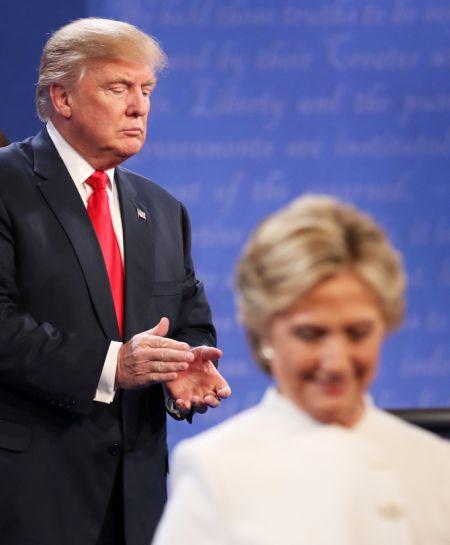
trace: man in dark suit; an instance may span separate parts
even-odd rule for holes
[[[46,44],[41,62],[37,92],[38,113],[47,126],[36,136],[0,150],[0,540],[3,545],[148,545],[165,503],[167,462],[165,410],[179,418],[217,406],[231,391],[212,363],[222,355],[216,347],[209,307],[200,282],[196,278],[191,259],[189,221],[184,207],[163,189],[118,165],[140,150],[145,140],[151,93],[166,57],[156,42],[130,24],[100,19],[81,19],[56,31]]]

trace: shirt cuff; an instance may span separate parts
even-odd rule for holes
[[[103,403],[112,403],[114,399],[116,390],[115,387],[115,381],[117,364],[118,354],[123,343],[116,341],[111,341],[105,360],[94,400]]]
[[[182,420],[186,417],[182,414],[180,410],[176,408],[174,400],[170,395],[167,390],[164,384],[163,383],[163,388],[165,399],[165,404],[167,412],[175,419],[178,420]]]

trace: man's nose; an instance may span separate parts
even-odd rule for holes
[[[142,116],[148,113],[149,109],[149,98],[143,94],[141,90],[137,90],[129,94],[129,102],[127,112],[129,115],[133,115]]]

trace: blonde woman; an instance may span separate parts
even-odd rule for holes
[[[365,393],[376,375],[380,352],[385,336],[399,325],[403,316],[405,279],[401,259],[375,221],[354,208],[329,197],[311,196],[300,198],[264,221],[251,236],[237,268],[238,313],[248,333],[254,356],[263,371],[272,375],[274,382],[259,405],[177,447],[173,465],[173,493],[158,531],[155,545],[205,545],[211,543],[227,545],[439,545],[450,544],[450,447],[447,443],[376,408]]]

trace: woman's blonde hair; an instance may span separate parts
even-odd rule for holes
[[[404,311],[405,276],[400,255],[392,246],[384,232],[371,217],[352,206],[327,196],[308,195],[297,199],[284,208],[271,215],[260,224],[248,240],[237,267],[236,280],[238,315],[247,331],[254,356],[264,370],[268,371],[267,361],[261,352],[261,346],[266,328],[275,315],[288,309],[322,280],[348,270],[355,273],[372,289],[378,300],[387,329],[392,331],[400,324]]]
[[[41,59],[36,94],[36,105],[39,118],[43,121],[47,121],[53,110],[50,94],[51,83],[59,83],[65,85],[73,85],[81,78],[89,61],[96,60],[122,60],[139,63],[148,63],[155,75],[164,68],[167,63],[167,57],[157,41],[133,25],[120,21],[98,18],[83,18],[75,21],[62,27],[51,36],[45,45]]]

